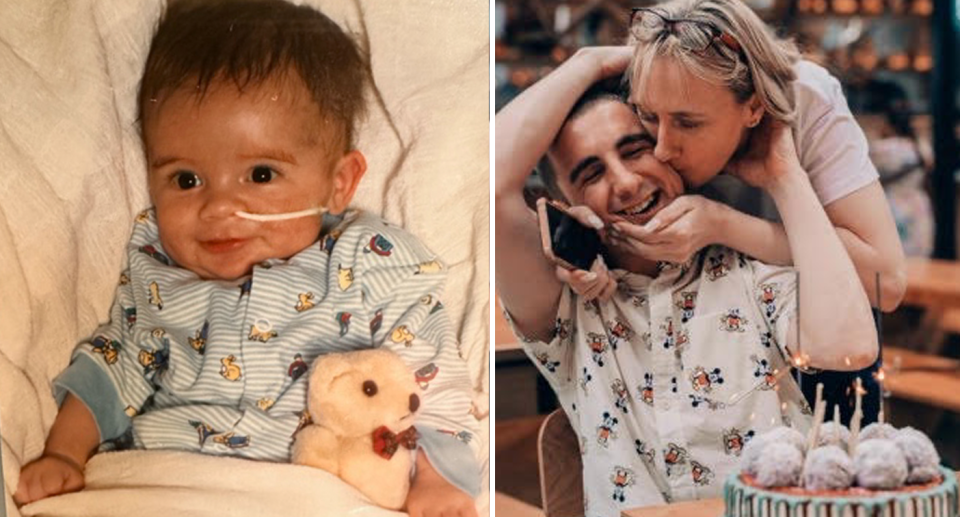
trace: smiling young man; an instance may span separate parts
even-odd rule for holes
[[[502,109],[496,120],[496,285],[508,317],[531,359],[552,386],[580,439],[587,515],[617,515],[623,509],[672,501],[720,496],[723,479],[739,466],[740,444],[776,425],[790,425],[804,431],[810,424],[809,408],[793,378],[776,374],[789,371],[789,360],[797,350],[797,283],[794,269],[767,265],[728,248],[713,245],[698,251],[689,262],[670,264],[651,260],[615,229],[620,225],[639,227],[685,198],[679,174],[655,157],[653,138],[644,130],[632,107],[614,93],[590,89],[598,80],[621,73],[630,59],[629,48],[591,48],[582,50]],[[804,272],[801,304],[821,316],[803,321],[803,355],[813,367],[857,368],[874,360],[877,344],[867,300],[852,264],[804,175],[790,168],[764,185],[781,210],[795,265]],[[603,230],[614,288],[606,298],[583,297],[560,281],[540,247],[536,217],[523,201],[523,186],[533,167],[545,153],[550,166],[545,178],[552,189],[580,210],[581,220]],[[789,153],[792,148],[788,132],[780,132],[777,144]]]

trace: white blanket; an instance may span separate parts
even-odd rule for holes
[[[161,0],[29,0],[0,2],[0,328],[6,329],[0,339],[0,436],[7,514],[26,515],[395,515],[366,505],[360,495],[328,474],[301,467],[259,463],[170,452],[133,452],[98,455],[87,466],[87,491],[43,500],[18,510],[11,501],[22,465],[39,456],[56,412],[49,381],[67,365],[73,346],[107,318],[134,214],[148,205],[143,157],[135,123],[137,85],[153,30],[163,8]],[[445,299],[468,359],[481,406],[488,392],[489,292],[489,172],[488,167],[489,71],[488,3],[482,0],[439,2],[428,0],[310,0],[357,35],[370,54],[376,88],[369,121],[361,131],[359,144],[370,164],[354,203],[411,230],[451,266]],[[487,485],[480,501],[482,514],[487,512]],[[488,435],[484,433],[482,450],[488,451]],[[488,455],[479,458],[486,472]]]

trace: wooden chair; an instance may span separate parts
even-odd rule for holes
[[[540,509],[501,492],[495,492],[495,505],[496,515],[503,517],[544,517],[543,513]]]
[[[584,513],[582,466],[578,436],[572,428],[566,415],[562,409],[557,409],[548,415],[541,426],[538,438],[538,451],[542,502],[545,517],[582,517]]]

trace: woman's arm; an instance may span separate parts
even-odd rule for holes
[[[824,207],[826,212],[855,265],[860,279],[873,303],[877,300],[876,285],[876,274],[880,272],[880,309],[889,313],[897,308],[905,295],[906,287],[906,261],[894,220],[884,193],[877,180],[865,187]]]
[[[782,218],[794,266],[799,272],[800,308],[804,318],[800,321],[804,354],[812,367],[836,370],[855,370],[865,368],[875,361],[878,351],[878,341],[868,300],[853,263],[838,235],[810,184],[809,177],[797,160],[784,160],[785,166],[769,175],[763,187],[772,197]],[[781,127],[778,131],[778,152],[785,156],[796,152],[788,129]],[[791,350],[796,350],[796,332],[788,332],[788,345]],[[791,328],[798,323],[794,319]]]
[[[896,228],[883,191],[877,181],[826,206],[825,212],[851,259],[871,304],[876,306],[877,294],[876,274],[880,272],[880,309],[889,313],[897,308],[904,296],[906,287],[906,268],[905,259]],[[718,243],[742,252],[764,262],[779,265],[792,265],[789,241],[783,225],[745,214],[725,204],[718,210],[717,231]]]
[[[904,296],[906,287],[906,268],[905,259],[896,228],[882,189],[877,181],[826,206],[824,210],[851,259],[871,304],[876,306],[877,294],[876,274],[880,272],[880,309],[889,313],[897,308]],[[718,243],[740,251],[766,263],[781,265],[792,265],[789,241],[783,225],[748,215],[724,204],[716,224]]]
[[[507,310],[518,328],[530,337],[547,340],[551,336],[562,286],[553,267],[542,251],[536,214],[526,206],[523,195],[523,189],[527,178],[539,160],[547,151],[573,105],[588,88],[602,78],[623,72],[632,57],[630,47],[583,48],[547,76],[526,90],[499,112],[495,120],[495,223],[496,254],[495,269],[496,287]]]
[[[644,227],[623,224],[622,232],[633,239],[629,243],[636,253],[657,260],[684,262],[698,250],[712,244],[719,244],[742,252],[765,263],[776,265],[793,265],[790,242],[782,224],[749,215],[722,203],[694,195],[680,197],[663,210]],[[904,295],[906,286],[905,260],[896,229],[882,190],[877,181],[828,205],[824,210],[851,259],[871,304],[876,306],[877,294],[876,273],[880,273],[880,309],[889,312],[897,308]]]

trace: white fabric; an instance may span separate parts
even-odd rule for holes
[[[34,0],[0,3],[0,158],[0,323],[7,329],[0,344],[0,427],[7,514],[20,515],[11,500],[22,465],[38,456],[56,412],[49,381],[66,366],[75,343],[107,318],[134,215],[148,205],[143,158],[135,122],[137,86],[152,33],[163,7],[161,0]],[[333,18],[357,34],[370,53],[378,90],[371,100],[371,117],[360,133],[359,144],[370,164],[354,203],[408,229],[451,266],[445,302],[460,338],[482,406],[488,390],[489,293],[488,4],[482,1],[444,3],[422,0],[401,2],[314,0]],[[334,502],[346,489],[338,482],[295,466],[252,463],[171,453],[152,453],[170,462],[148,461],[136,453],[95,458],[88,467],[88,482],[104,491],[53,498],[24,508],[26,515],[106,515],[183,514],[184,501],[232,515],[298,514],[293,508],[294,492],[305,502],[302,513],[332,509],[331,515],[345,515]],[[482,450],[487,451],[489,426],[483,421]],[[489,503],[486,490],[479,499],[484,514]],[[167,488],[188,486],[195,496]],[[362,505],[358,494],[347,501]],[[362,515],[379,515],[371,508]]]
[[[823,68],[809,61],[800,61],[794,67],[797,77],[794,86],[797,108],[796,145],[801,164],[810,176],[811,183],[822,205],[827,205],[866,186],[878,178],[878,173],[869,158],[867,140],[862,130],[850,111],[839,81]]]
[[[725,247],[710,246],[685,265],[662,267],[656,279],[616,269],[617,293],[607,302],[586,302],[565,286],[558,309],[555,335],[549,343],[524,340],[524,350],[554,390],[580,439],[587,516],[616,515],[629,508],[720,496],[726,476],[739,469],[742,446],[754,436],[782,424],[807,432],[811,412],[792,376],[778,377],[776,372],[788,373],[786,344],[789,325],[797,307],[794,269],[766,265]]]

